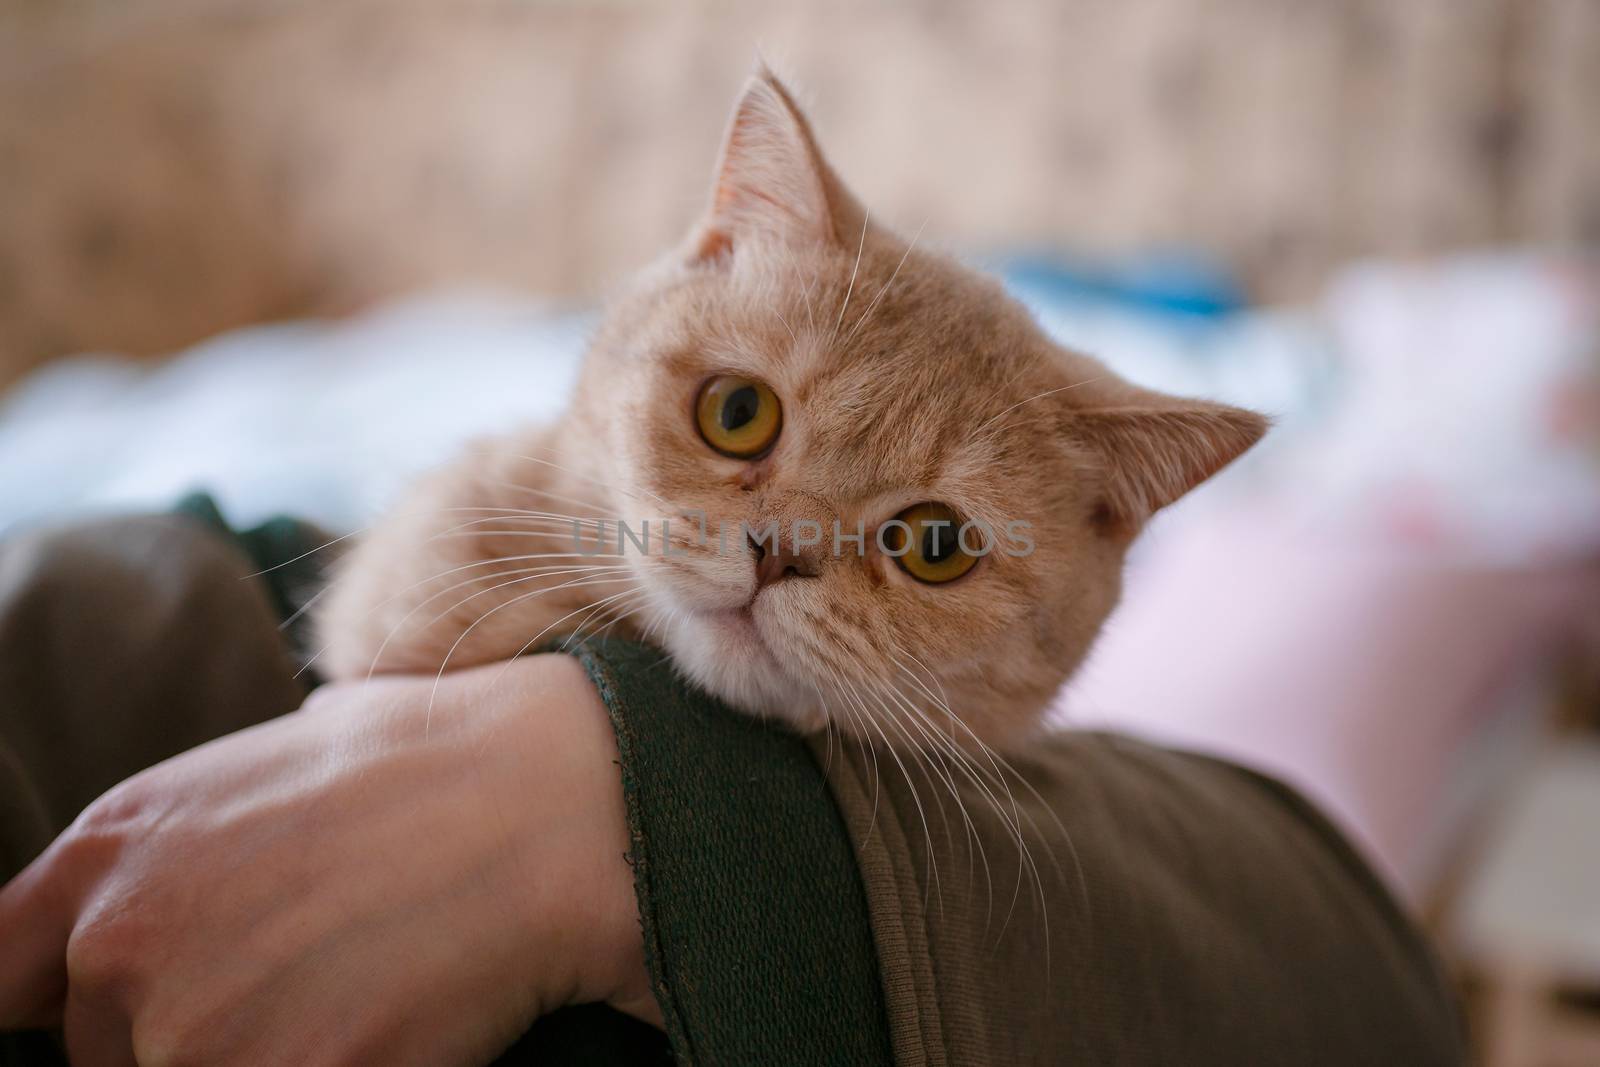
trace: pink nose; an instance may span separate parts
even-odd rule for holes
[[[789,577],[815,577],[818,573],[817,561],[809,554],[784,549],[780,546],[777,551],[771,551],[761,542],[751,537],[750,542],[754,560],[757,590]]]

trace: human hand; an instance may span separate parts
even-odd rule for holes
[[[551,654],[445,675],[433,698],[433,679],[395,677],[322,688],[297,712],[196,748],[131,778],[100,798],[31,865],[0,891],[0,1029],[62,1024],[74,1064],[471,1064],[489,1061],[539,1016],[568,1003],[601,1001],[660,1025],[644,964],[615,742],[603,705],[575,659]]]

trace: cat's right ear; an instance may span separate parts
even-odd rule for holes
[[[813,137],[807,120],[777,78],[763,66],[747,82],[734,109],[719,158],[709,211],[690,239],[690,257],[699,262],[722,260],[744,244],[841,243],[841,225],[861,224],[858,207],[829,168]]]

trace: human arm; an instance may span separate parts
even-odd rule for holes
[[[808,1064],[854,1048],[846,1062],[888,1062],[873,944],[848,838],[803,741],[727,710],[691,690],[648,647],[623,646],[600,658],[583,649],[589,676],[602,690],[621,758],[629,825],[626,848],[639,913],[649,927],[654,994],[671,1005],[667,1032],[679,1063],[750,1062]],[[188,508],[188,516],[139,516],[39,531],[0,542],[0,680],[11,697],[0,705],[0,794],[29,801],[15,811],[0,810],[0,878],[22,869],[100,793],[152,762],[295,709],[304,680],[278,626],[315,582],[315,550],[327,537],[286,520],[235,533],[209,507]],[[502,1058],[501,1063],[660,1062],[667,1042],[644,1025],[589,1007],[546,1014]],[[499,683],[482,694],[485,702],[507,701],[521,731],[548,727],[553,702]],[[361,977],[335,989],[326,1009],[359,1018],[383,985],[350,954]],[[394,813],[323,805],[327,820],[402,819],[427,799],[415,788],[393,793]],[[0,1063],[55,1063],[46,1037],[0,1035]],[[304,894],[305,877],[296,865],[253,864],[262,885]],[[198,953],[229,958],[242,973],[261,965],[257,944],[192,946]],[[384,681],[390,695],[424,709],[434,681],[427,676]],[[535,803],[542,760],[558,745],[519,763],[517,802]],[[221,742],[245,764],[271,754],[247,732]],[[478,1001],[469,999],[446,1026],[477,1026]],[[30,922],[0,933],[0,957],[10,963],[13,939],[32,929]],[[418,964],[414,969],[444,996],[450,975]],[[321,784],[331,790],[363,767],[347,760]],[[428,871],[412,865],[384,872],[395,881]],[[318,698],[325,712],[345,696],[331,689]],[[358,914],[367,902],[351,894],[339,905]],[[619,768],[608,762],[593,774],[616,782]],[[441,702],[463,676],[451,674],[441,682]],[[344,723],[365,730],[359,702]],[[128,861],[143,854],[143,840],[129,840]],[[506,667],[511,679],[541,656]],[[306,758],[320,760],[326,744],[309,744]],[[421,772],[439,761],[418,758],[408,764]],[[469,821],[473,807],[450,808]],[[459,748],[469,766],[477,752]],[[11,988],[36,986],[21,976]]]
[[[1297,1036],[1282,1062],[1355,1062],[1350,1042],[1400,1040],[1426,1052],[1405,1062],[1447,1062],[1460,1045],[1451,1003],[1417,934],[1339,837],[1287,790],[1228,765],[1089,734],[1052,734],[1013,754],[1001,805],[945,764],[972,822],[962,821],[938,767],[822,740],[806,745],[696,694],[648,647],[579,649],[616,737],[634,897],[651,985],[679,1063],[1008,1062],[1149,1058],[1154,1048],[1196,1063],[1207,1048],[1236,1063],[1276,1035]],[[0,665],[14,699],[0,710],[0,753],[77,713],[80,730],[23,760],[21,785],[45,794],[106,729],[118,729],[118,753],[167,726],[144,719],[187,701],[194,721],[273,715],[294,706],[293,671],[253,573],[303,554],[318,542],[247,535],[254,559],[230,553],[200,525],[134,518],[50,536],[33,548],[0,545],[0,577],[16,576],[0,600]],[[365,1018],[382,985],[346,950],[360,977],[335,987],[321,1007],[344,1018]],[[495,996],[460,999],[461,1008],[440,1025],[479,1033],[509,1029]],[[557,705],[546,695],[491,686],[484,700],[508,699],[519,729],[537,730]],[[202,963],[219,956],[247,971],[288,944],[188,942]],[[301,851],[255,869],[282,891],[306,885]],[[401,789],[377,822],[393,826],[427,807],[428,790]],[[348,719],[297,713],[308,726],[377,730],[357,704]],[[431,678],[386,681],[391,697],[416,709]],[[548,751],[517,757],[519,802],[537,795],[528,783]],[[1017,822],[1041,873],[1038,884],[1018,861],[1008,822]],[[422,754],[408,765],[425,771],[439,752],[424,709]],[[6,962],[15,943],[38,929],[25,922],[0,929]],[[457,971],[414,967],[443,997]],[[434,871],[402,862],[382,871],[391,882]],[[365,765],[351,758],[322,784],[333,790]],[[47,981],[0,978],[0,988],[45,990]],[[339,904],[357,922],[370,903],[353,894]],[[338,866],[375,869],[358,850],[340,856]],[[457,745],[457,781],[479,752]],[[324,804],[329,821],[362,810]],[[261,1030],[258,1042],[294,1036]],[[535,995],[519,1011],[541,1011]]]
[[[274,1060],[302,1062],[474,1063],[487,1061],[541,1015],[564,1004],[605,1001],[644,1019],[658,1019],[644,969],[613,734],[604,709],[576,663],[565,657],[539,657],[443,677],[435,698],[428,678],[323,689],[302,710],[200,747],[133,777],[95,802],[32,866],[0,892],[0,940],[13,964],[0,974],[0,1024],[11,1027],[63,1021],[75,1063],[139,1063],[258,1063],[265,1048]]]

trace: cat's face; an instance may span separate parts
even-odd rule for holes
[[[651,596],[644,627],[695,681],[738,706],[814,728],[830,720],[848,732],[903,747],[1004,738],[1028,726],[1083,655],[1118,596],[1123,551],[1145,517],[1229,461],[1261,433],[1260,418],[1214,405],[1172,401],[1127,386],[1094,361],[1062,350],[993,282],[870,224],[822,160],[798,111],[775,80],[755,77],[736,110],[710,214],[685,251],[664,264],[614,310],[595,342],[577,400],[578,415],[605,441],[616,508],[657,538],[628,561]],[[660,543],[662,519],[670,522],[671,551]]]

